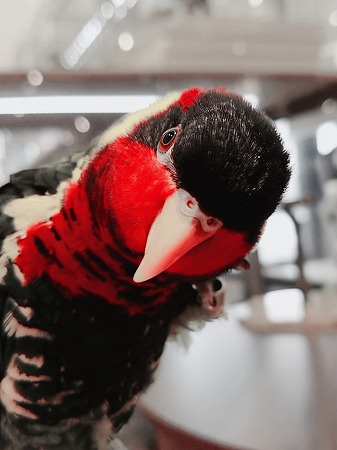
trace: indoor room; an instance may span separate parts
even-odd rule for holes
[[[2,0],[0,43],[0,303],[1,331],[0,369],[0,449],[11,450],[337,450],[337,2],[331,0]]]

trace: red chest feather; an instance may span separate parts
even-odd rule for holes
[[[149,149],[123,138],[106,147],[93,161],[78,183],[71,185],[66,192],[63,208],[48,221],[39,223],[28,229],[25,237],[19,240],[20,253],[15,262],[23,273],[27,283],[46,273],[67,297],[86,295],[99,296],[114,304],[127,307],[128,311],[134,313],[142,311],[148,306],[165,301],[176,283],[168,282],[165,275],[157,278],[155,283],[151,282],[144,283],[140,286],[133,282],[132,278],[144,250],[148,230],[152,219],[160,210],[165,195],[174,188],[168,181],[167,171],[161,166],[159,174],[156,160],[150,167],[154,167],[151,172],[146,158],[153,158]],[[149,301],[149,305],[139,303],[140,298]]]

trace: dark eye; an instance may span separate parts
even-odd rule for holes
[[[173,145],[179,133],[180,129],[179,125],[178,127],[171,128],[164,132],[158,144],[158,149],[163,152],[167,152]]]

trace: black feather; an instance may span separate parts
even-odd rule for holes
[[[48,450],[97,450],[97,444],[92,431],[104,420],[110,420],[111,432],[115,433],[131,415],[138,396],[151,381],[173,321],[187,308],[199,304],[197,291],[185,281],[173,281],[172,275],[165,273],[139,286],[131,281],[136,267],[134,255],[121,239],[113,217],[103,207],[90,223],[92,235],[99,239],[99,226],[101,219],[109,230],[109,239],[103,241],[103,251],[96,255],[96,245],[86,249],[87,232],[77,235],[84,242],[70,252],[77,271],[66,265],[68,254],[55,252],[56,248],[68,248],[67,233],[73,240],[81,218],[81,209],[73,209],[65,202],[58,217],[65,221],[67,232],[57,227],[57,221],[44,223],[53,239],[49,242],[43,234],[37,234],[27,252],[30,265],[30,250],[43,261],[46,272],[37,272],[26,284],[16,275],[15,264],[20,267],[19,258],[13,261],[4,248],[5,272],[0,290],[1,349],[0,360],[1,376],[14,384],[14,391],[23,397],[14,404],[25,409],[22,417],[3,408],[1,416],[1,438],[14,444],[9,449],[41,448]],[[128,135],[129,139],[146,144],[155,152],[160,136],[170,128],[181,124],[182,131],[175,144],[172,156],[171,174],[176,183],[195,197],[204,211],[222,220],[225,227],[237,231],[245,231],[253,243],[262,224],[275,208],[289,180],[288,158],[273,124],[263,113],[257,112],[239,97],[212,91],[201,94],[195,104],[183,111],[178,103],[141,122]],[[84,168],[83,157],[97,151],[97,146],[85,153],[75,155],[52,167],[24,171],[12,176],[8,184],[0,189],[0,250],[5,238],[15,232],[15,221],[3,212],[9,201],[34,195],[55,195],[61,182],[72,179],[75,168]],[[103,193],[97,188],[97,179],[108,169],[102,166],[101,171],[88,170],[85,187],[90,213],[97,212],[97,204],[103,205]],[[71,285],[79,288],[71,299],[66,295],[68,286],[61,286],[47,271],[47,267],[60,268],[71,277]],[[107,281],[96,295],[84,281],[93,280],[94,284]],[[29,358],[39,358],[40,365],[29,364]],[[84,273],[78,286],[76,277],[79,271]],[[16,335],[9,327],[17,327],[22,332]],[[112,288],[115,302],[109,302]],[[36,419],[30,419],[28,414],[36,414]],[[111,257],[107,264],[103,255]],[[9,246],[17,240],[8,239]],[[112,271],[111,261],[117,265]],[[16,369],[21,375],[15,379]],[[19,229],[23,237],[26,230]],[[215,282],[214,291],[220,287]],[[61,200],[57,195],[51,199]]]
[[[181,138],[177,140],[172,153],[175,173],[174,177],[178,186],[186,190],[196,198],[204,212],[220,219],[226,228],[236,231],[246,231],[251,241],[255,240],[263,223],[275,209],[281,198],[290,178],[289,157],[277,132],[275,126],[265,114],[258,111],[241,98],[230,94],[224,95],[213,90],[200,97],[183,118]]]

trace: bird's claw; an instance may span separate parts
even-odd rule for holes
[[[225,292],[223,284],[217,277],[215,279],[203,281],[195,283],[196,288],[198,292],[200,301],[202,308],[206,311],[209,318],[214,319],[219,317],[223,313],[225,301]]]

